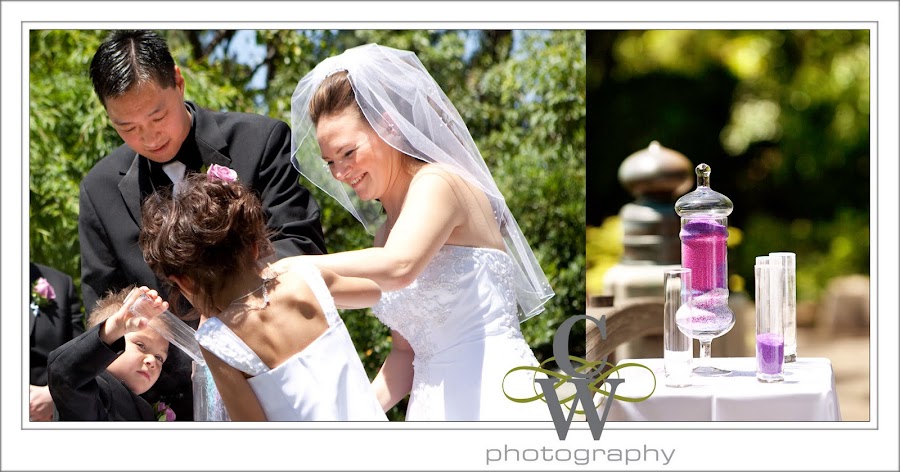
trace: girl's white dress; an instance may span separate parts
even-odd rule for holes
[[[196,337],[200,345],[233,367],[252,376],[248,381],[259,401],[269,421],[373,421],[386,419],[347,330],[335,307],[334,301],[318,269],[312,265],[306,264],[293,269],[300,272],[318,300],[329,324],[327,331],[305,348],[272,370],[229,328],[216,318],[211,318],[202,324],[197,332]]]

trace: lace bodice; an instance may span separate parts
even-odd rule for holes
[[[505,252],[493,249],[445,245],[412,284],[400,290],[384,292],[380,302],[372,309],[379,319],[407,339],[414,352],[414,378],[406,420],[463,420],[544,418],[546,411],[534,411],[531,407],[521,408],[504,396],[501,386],[505,374],[513,367],[538,364],[521,333],[517,313],[513,261]],[[533,389],[532,380],[526,378],[513,382],[520,389]]]
[[[448,347],[470,336],[479,336],[511,330],[517,334],[516,301],[513,280],[514,268],[511,258],[504,252],[493,249],[446,245],[441,248],[432,261],[413,283],[401,290],[384,292],[380,301],[373,309],[377,317],[389,327],[399,332],[411,345],[419,362],[431,357],[434,352]]]

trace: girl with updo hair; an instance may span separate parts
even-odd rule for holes
[[[229,280],[254,268],[257,260],[274,254],[270,240],[270,230],[265,225],[265,218],[258,197],[245,186],[228,183],[222,180],[211,180],[202,174],[192,174],[177,186],[177,198],[171,195],[171,187],[151,195],[145,203],[146,207],[142,212],[142,232],[140,240],[145,260],[154,272],[171,280],[173,276],[192,280],[194,296],[192,303],[201,312],[213,310],[216,306],[212,294],[219,293]],[[181,295],[176,283],[170,299]]]
[[[161,280],[171,281],[170,297],[173,301],[183,296],[193,306],[201,320],[196,334],[202,353],[230,418],[235,421],[386,420],[337,308],[364,308],[376,304],[381,296],[377,284],[368,279],[341,276],[295,259],[275,261],[265,214],[257,196],[240,182],[223,180],[203,174],[191,174],[173,187],[152,194],[142,206],[142,229],[139,242],[146,262]]]

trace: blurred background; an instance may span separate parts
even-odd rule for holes
[[[731,198],[735,208],[729,219],[728,258],[730,301],[737,316],[735,329],[712,343],[713,356],[754,356],[753,264],[756,256],[780,250],[797,253],[798,355],[802,357],[828,357],[833,361],[843,420],[869,421],[869,274],[870,252],[870,38],[867,30],[761,30],[739,31],[701,30],[587,31],[587,153],[586,157],[587,295],[607,295],[624,282],[619,269],[652,270],[666,263],[665,251],[645,253],[639,258],[625,250],[623,227],[634,228],[622,207],[636,202],[661,218],[676,218],[674,200],[695,187],[693,167],[702,162],[711,166],[711,188]],[[668,153],[679,153],[689,161],[691,184],[684,188],[665,184],[656,190],[636,184],[665,181],[666,168],[641,169],[638,164],[621,165],[630,155],[646,153],[654,140]],[[676,252],[674,264],[681,264]]]
[[[552,31],[526,30],[161,30],[186,81],[185,98],[205,108],[261,113],[290,123],[290,98],[298,81],[320,61],[354,46],[373,42],[415,52],[459,111],[556,293],[546,306],[546,312],[523,323],[524,335],[540,360],[552,356],[552,336],[563,319],[585,311],[585,32],[580,30]],[[71,275],[80,290],[80,260],[77,227],[79,183],[92,166],[121,144],[91,86],[87,68],[94,53],[108,32],[100,30],[31,30],[29,41],[29,259],[52,266]],[[352,216],[316,187],[300,179],[320,203],[327,247],[332,252],[369,247],[373,239]],[[343,316],[370,377],[374,376],[390,348],[389,331],[367,309],[356,313],[348,310]],[[584,325],[573,330],[572,339],[582,342],[571,351],[583,354]],[[403,419],[403,402],[388,413],[391,419]]]

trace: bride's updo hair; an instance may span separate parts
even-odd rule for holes
[[[310,119],[316,127],[320,118],[340,113],[352,105],[357,112],[359,118],[365,120],[361,109],[356,101],[354,92],[346,71],[340,71],[334,73],[323,79],[309,103],[309,109]]]
[[[160,280],[165,280],[174,275],[188,278],[194,284],[196,308],[204,312],[213,307],[213,299],[227,282],[236,275],[255,268],[257,260],[273,254],[274,250],[269,239],[272,233],[266,226],[266,218],[257,195],[243,184],[216,179],[210,180],[203,174],[191,173],[175,186],[175,191],[167,188],[150,195],[142,205],[142,228],[139,240],[144,259]],[[176,307],[173,298],[181,298],[177,286],[171,284],[169,305]]]

